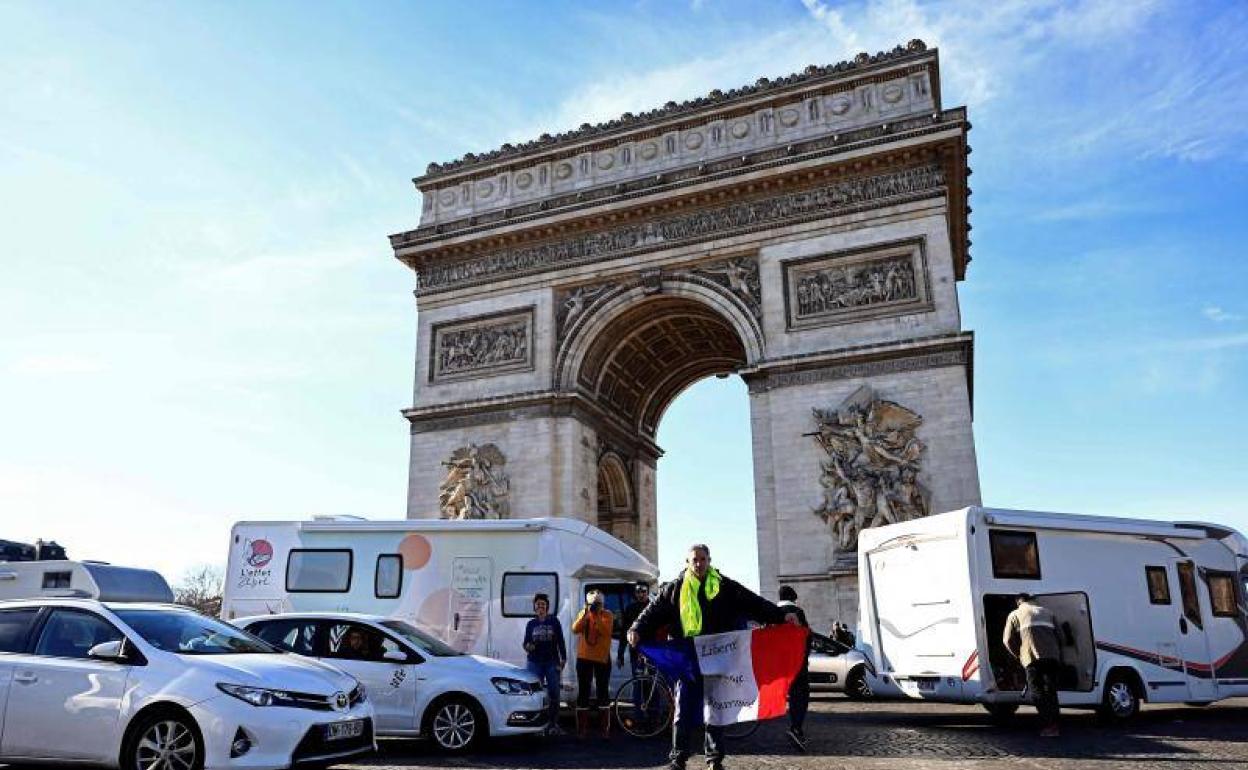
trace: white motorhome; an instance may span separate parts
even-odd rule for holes
[[[174,602],[174,594],[163,577],[155,571],[113,565],[102,562],[57,559],[34,561],[0,561],[0,600],[44,598],[87,598],[102,601],[129,602]]]
[[[1023,700],[1024,672],[1002,644],[1003,627],[1019,593],[1030,593],[1057,615],[1063,650],[1058,696],[1063,706],[1099,708],[1108,718],[1133,717],[1142,701],[1204,703],[1248,693],[1248,541],[1238,532],[1213,524],[1169,522],[974,507],[863,531],[859,540],[860,644],[879,672],[871,685],[874,694],[981,704],[997,715],[1011,714]]]
[[[570,656],[576,655],[570,626],[591,587],[604,591],[608,608],[619,618],[637,581],[653,582],[659,573],[654,564],[622,542],[586,523],[565,518],[453,521],[430,519],[373,521],[350,517],[326,517],[307,521],[238,522],[232,529],[222,609],[222,619],[291,612],[358,612],[404,619],[462,652],[483,655],[524,666],[523,637],[535,592],[547,593],[567,638]],[[564,696],[573,691],[574,665],[564,668]]]

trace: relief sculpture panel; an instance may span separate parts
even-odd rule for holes
[[[468,319],[435,326],[432,331],[432,349],[430,359],[430,381],[434,383],[470,377],[485,376],[529,369],[533,368],[532,347],[533,310],[529,308],[522,311]]]
[[[495,444],[489,443],[480,446],[472,444],[456,449],[442,464],[448,471],[439,488],[439,509],[443,519],[504,519],[509,517],[510,480],[504,472],[506,457]]]
[[[785,286],[789,328],[800,328],[929,309],[928,278],[922,241],[916,239],[872,248],[815,256],[785,265]]]
[[[834,540],[836,565],[855,561],[859,533],[865,528],[901,522],[928,515],[930,495],[917,479],[925,444],[915,435],[923,417],[897,403],[877,398],[870,387],[863,385],[835,409],[812,409],[817,431],[804,435],[813,436],[828,458],[820,463],[821,503],[813,510],[829,527]]]

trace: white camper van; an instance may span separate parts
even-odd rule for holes
[[[111,565],[103,562],[60,560],[0,561],[0,600],[25,599],[45,597],[70,598],[88,598],[103,601],[128,602],[174,602],[174,594],[163,577],[156,571]]]
[[[650,561],[624,543],[585,523],[566,518],[454,521],[427,519],[376,521],[341,517],[300,521],[238,522],[232,530],[222,609],[223,619],[289,612],[356,612],[402,618],[463,652],[484,655],[522,666],[526,662],[522,642],[526,623],[532,616],[532,596],[539,591],[548,594],[567,638],[570,657],[576,654],[570,627],[588,589],[599,588],[606,596],[607,606],[619,619],[637,581],[654,582],[659,571]],[[565,699],[573,689],[574,666],[564,668]]]
[[[1063,706],[1094,707],[1112,719],[1133,717],[1142,701],[1203,703],[1248,694],[1248,541],[1235,531],[1212,524],[1162,522],[974,507],[864,531],[859,538],[860,644],[879,672],[871,686],[874,694],[981,704],[997,715],[1011,714],[1022,700],[1024,672],[1002,644],[1003,627],[1019,593],[1029,593],[1056,614],[1063,646],[1059,698]]]

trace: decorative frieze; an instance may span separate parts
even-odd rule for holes
[[[846,180],[811,189],[670,216],[535,245],[504,250],[452,264],[433,264],[417,268],[418,297],[538,271],[621,257],[640,252],[770,228],[821,217],[862,204],[935,193],[945,186],[944,172],[938,165],[933,164],[874,176]]]
[[[467,319],[433,326],[432,332],[429,380],[433,383],[472,377],[488,376],[533,369],[533,307],[521,310]]]
[[[831,381],[874,377],[951,366],[966,366],[969,362],[969,348],[954,349],[921,355],[827,365],[799,370],[752,376],[748,381],[749,392],[756,393],[776,388],[811,385]]]
[[[930,287],[924,243],[920,238],[868,247],[867,248],[814,256],[785,264],[783,268],[788,328],[792,329],[855,321],[882,316],[923,311],[931,308]]]

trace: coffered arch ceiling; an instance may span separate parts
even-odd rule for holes
[[[748,363],[745,346],[730,322],[705,304],[685,297],[656,297],[639,303],[616,317],[594,338],[583,359],[577,377],[577,386],[600,406],[625,421],[643,435],[653,438],[664,411],[681,392],[705,376],[730,374]]]

